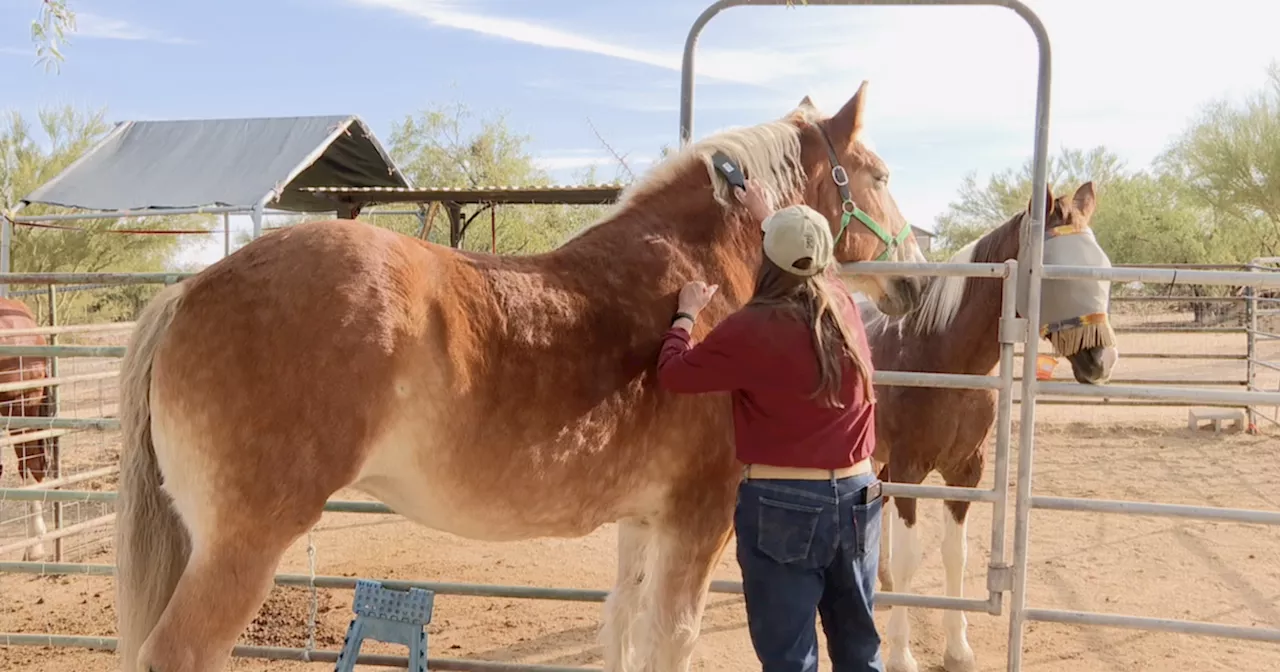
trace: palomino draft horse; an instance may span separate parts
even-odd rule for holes
[[[722,150],[765,187],[774,204],[807,203],[832,219],[840,261],[922,258],[888,189],[886,165],[861,142],[865,93],[862,87],[833,117],[823,118],[807,100],[784,119],[718,134],[680,150],[628,190],[613,213],[549,253],[520,257],[461,252],[351,221],[309,223],[273,232],[157,296],[141,314],[121,370],[122,467],[117,521],[119,649],[128,672],[209,672],[222,669],[237,638],[266,597],[281,553],[318,521],[327,498],[347,486],[369,493],[418,523],[468,538],[494,540],[582,536],[613,520],[620,522],[617,582],[603,612],[605,670],[686,671],[700,625],[711,570],[729,538],[739,466],[732,451],[730,407],[724,396],[682,397],[661,393],[653,379],[656,354],[683,282],[701,277],[722,287],[697,328],[701,335],[750,297],[762,239],[709,161]],[[911,277],[866,280],[882,311],[902,315],[917,306],[921,283]]]
[[[20,389],[0,391],[0,415],[5,418],[24,417],[48,417],[52,415],[51,390],[47,387],[24,387]],[[41,483],[46,477],[53,449],[57,441],[55,437],[13,443],[19,479],[24,484],[30,479]],[[9,356],[0,358],[0,384],[19,383],[44,379],[47,375],[47,358]],[[28,306],[24,302],[0,296],[0,334],[6,330],[32,330],[40,328]],[[38,538],[47,533],[41,501],[27,502],[27,536]],[[42,334],[0,336],[0,345],[46,345],[47,341]],[[37,561],[47,557],[43,542],[24,550],[24,561]],[[11,440],[31,432],[44,430],[24,428],[9,428],[5,425],[5,434]],[[4,466],[0,463],[0,476]]]
[[[979,483],[985,463],[985,444],[997,412],[996,391],[910,387],[878,387],[876,459],[884,481],[919,484],[935,469],[950,486],[973,487]],[[888,317],[866,303],[862,307],[876,369],[959,374],[990,375],[999,363],[999,325],[1002,283],[998,278],[931,278],[920,309],[904,317]],[[1082,383],[1099,384],[1107,382],[1116,357],[1114,334],[1108,322],[1109,281],[1053,280],[1043,282],[1041,329],[1057,354],[1070,360],[1075,379]],[[1107,267],[1111,264],[1089,227],[1096,203],[1093,183],[1083,184],[1071,198],[1046,196],[1044,263]],[[885,589],[907,592],[921,558],[915,499],[895,497],[888,511],[889,543],[882,546],[881,583]],[[999,263],[1012,259],[1025,259],[1030,208],[954,254],[952,263]],[[969,502],[947,501],[942,546],[946,595],[961,597],[967,549],[965,532]],[[907,608],[892,607],[887,630],[887,672],[915,672],[919,668],[911,652]],[[966,635],[966,618],[961,611],[947,611],[942,615],[947,640],[943,663],[947,672],[969,672],[977,668]],[[1025,286],[1019,286],[1020,297],[1025,297]]]

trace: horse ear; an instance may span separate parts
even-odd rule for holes
[[[1053,211],[1055,206],[1055,202],[1051,186],[1050,184],[1046,183],[1045,190],[1045,213],[1046,221]],[[1034,197],[1030,198],[1026,209],[1029,214],[1032,210],[1034,202]]]
[[[837,145],[851,146],[858,141],[864,126],[864,111],[868,81],[864,80],[855,94],[829,121],[829,126],[832,142]]]
[[[1073,197],[1073,206],[1086,220],[1092,216],[1096,208],[1096,196],[1093,182],[1089,181],[1080,186],[1075,193]]]
[[[792,111],[787,114],[783,119],[799,125],[803,125],[814,118],[818,111],[810,97],[806,95]]]

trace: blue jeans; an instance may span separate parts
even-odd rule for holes
[[[882,498],[866,502],[867,487],[877,482],[875,475],[868,473],[831,481],[777,480],[744,480],[739,487],[735,518],[738,560],[742,573],[750,636],[764,672],[817,672],[818,666],[815,612],[820,616],[828,644],[828,652],[836,672],[884,672],[879,650],[880,640],[873,617],[874,593],[879,561]]]

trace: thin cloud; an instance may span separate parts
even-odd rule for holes
[[[697,63],[698,77],[731,84],[714,87],[698,83],[697,108],[706,111],[786,111],[805,93],[832,113],[852,94],[862,79],[872,80],[872,104],[868,107],[869,127],[883,131],[982,132],[1005,130],[1030,142],[1034,113],[1037,50],[1031,31],[1012,11],[990,7],[839,8],[815,7],[792,10],[760,6],[748,12],[728,13],[702,36]],[[1068,5],[1040,0],[1028,0],[1050,29],[1055,56],[1053,114],[1056,123],[1097,118],[1095,101],[1105,98],[1126,103],[1109,124],[1093,125],[1100,131],[1149,123],[1157,117],[1176,120],[1148,126],[1150,135],[1167,135],[1198,103],[1227,89],[1256,86],[1257,73],[1237,67],[1239,62],[1261,62],[1264,52],[1276,52],[1265,33],[1280,11],[1245,0],[1222,0],[1233,8],[1206,19],[1202,12],[1169,12],[1153,15],[1140,8],[1113,8],[1111,0],[1079,0]],[[346,0],[351,3],[410,15],[437,27],[465,31],[514,42],[599,55],[678,72],[681,60],[678,45],[661,48],[632,47],[611,36],[603,39],[533,20],[485,13],[472,4],[442,0]],[[679,97],[645,85],[569,86],[572,94],[593,103],[641,112],[668,113],[675,109]],[[1197,34],[1213,46],[1187,52],[1172,35]],[[1195,29],[1206,22],[1227,24],[1215,33]],[[1257,21],[1239,22],[1240,14],[1259,15]]]
[[[391,10],[423,19],[436,26],[467,31],[543,47],[592,53],[665,68],[679,68],[679,59],[674,61],[666,54],[605,42],[527,20],[488,15],[457,9],[453,3],[436,0],[348,0],[354,4]]]
[[[150,42],[179,45],[194,44],[192,40],[159,32],[127,21],[78,11],[76,15],[76,28],[72,36],[95,39]]]
[[[938,71],[939,64],[932,54],[939,53],[922,39],[915,40],[921,54],[902,56],[903,47],[895,38],[901,26],[900,15],[880,8],[859,10],[859,16],[820,7],[810,11],[790,11],[780,8],[760,8],[744,21],[736,21],[733,40],[718,31],[707,31],[697,57],[698,80],[713,80],[699,86],[698,109],[710,111],[748,110],[780,115],[805,94],[816,94],[838,107],[855,90],[863,76],[878,78],[876,99],[907,98],[914,118],[938,119],[937,100],[983,94],[989,103],[995,102],[989,91],[976,91],[966,76],[952,77],[945,88],[919,86],[920,79]],[[607,41],[527,19],[487,14],[449,0],[347,0],[351,4],[386,10],[417,18],[435,27],[459,30],[529,45],[594,54],[679,73],[682,53],[676,46],[669,49],[637,48],[611,38]],[[648,86],[572,87],[574,95],[616,108],[653,113],[669,113],[678,107],[678,94],[655,96]],[[1008,114],[993,119],[990,104],[949,109],[941,124],[958,127],[984,122],[997,127],[1009,124]],[[950,36],[937,29],[929,38],[940,37],[952,49],[974,51],[972,36]],[[1001,52],[1004,59],[1018,45],[994,44],[975,48]],[[779,21],[792,28],[780,37],[775,29]],[[806,39],[787,39],[788,34],[804,34]],[[534,88],[559,88],[540,81]],[[895,113],[891,123],[902,125],[903,119]],[[733,84],[751,86],[745,90]]]
[[[704,135],[714,127],[755,122],[784,113],[807,93],[826,113],[834,113],[865,79],[871,82],[867,127],[892,163],[905,147],[929,147],[916,153],[914,175],[894,182],[900,203],[916,223],[925,225],[942,209],[962,174],[976,168],[980,175],[1021,164],[1032,152],[1037,64],[1036,40],[1024,22],[1008,9],[971,7],[841,8],[815,6],[792,11],[761,7],[725,14],[699,39],[695,135]],[[1107,145],[1134,166],[1142,166],[1188,123],[1190,115],[1211,98],[1252,90],[1265,83],[1265,65],[1280,54],[1269,32],[1280,19],[1280,4],[1241,0],[1223,0],[1212,14],[1187,10],[1157,12],[1108,0],[1077,0],[1071,3],[1027,0],[1048,28],[1054,56],[1050,149]],[[346,0],[351,3],[414,17],[435,28],[465,31],[498,39],[649,65],[659,70],[659,82],[625,81],[600,73],[563,73],[527,85],[615,109],[670,115],[680,100],[669,73],[680,71],[680,26],[670,43],[628,43],[618,35],[507,16],[494,16],[469,4],[436,0]],[[1187,36],[1196,36],[1200,49],[1185,49]]]
[[[527,82],[523,85],[530,89],[552,92],[594,105],[634,112],[668,114],[679,110],[679,82],[658,80],[650,82],[637,81],[605,82],[607,78],[597,73],[580,80],[546,78]],[[756,87],[732,85],[727,92],[724,87],[705,86],[698,87],[697,108],[701,111],[728,111],[748,113],[753,117],[761,115],[780,115],[789,108],[778,105],[778,97],[761,91]],[[794,96],[792,107],[802,96]]]
[[[503,17],[466,10],[447,0],[347,0],[352,4],[395,11],[424,20],[434,26],[459,30],[546,48],[582,52],[648,65],[676,72],[681,70],[682,54],[675,50],[655,50],[627,46],[616,41],[605,41],[527,19]],[[739,49],[720,52],[708,51],[700,55],[698,75],[729,82],[761,84],[779,80],[794,72],[796,65],[795,59],[786,54]]]

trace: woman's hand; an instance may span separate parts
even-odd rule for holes
[[[758,182],[749,179],[745,181],[746,190],[735,188],[734,193],[738,200],[759,223],[773,213],[769,205],[766,191]]]
[[[678,311],[695,317],[710,301],[718,289],[718,285],[709,285],[702,281],[693,281],[686,284],[680,292],[678,302]]]

